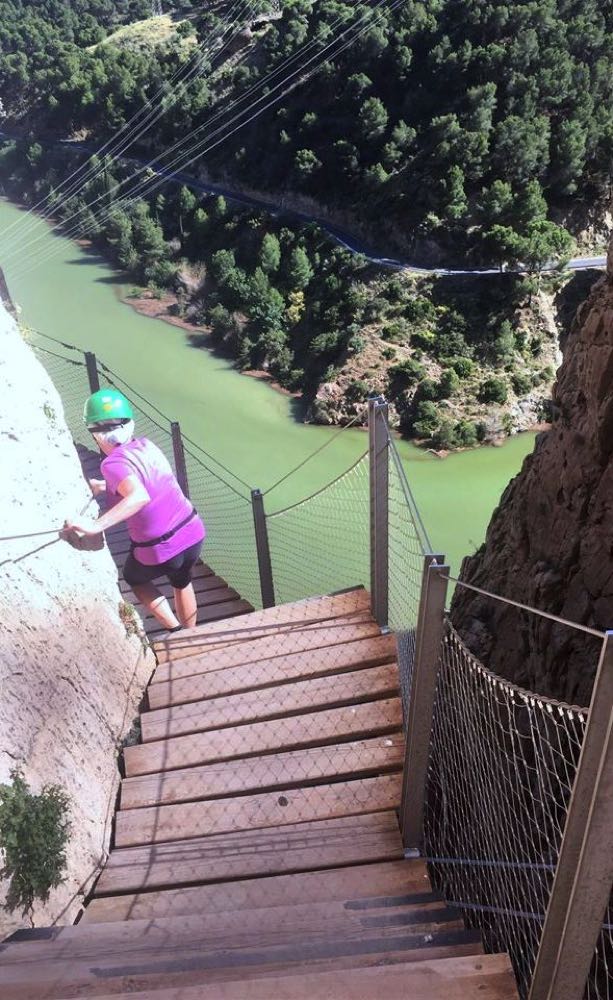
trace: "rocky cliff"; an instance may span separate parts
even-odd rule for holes
[[[66,884],[52,892],[49,903],[35,913],[36,923],[71,922],[108,844],[118,779],[117,750],[119,741],[129,728],[153,663],[136,635],[128,636],[121,618],[115,567],[107,550],[77,551],[61,540],[29,555],[30,551],[55,539],[54,535],[0,542],[0,782],[7,782],[11,769],[19,764],[34,792],[47,782],[60,784],[70,796],[72,829]],[[49,378],[5,311],[0,305],[0,463],[4,473],[0,480],[1,537],[55,528],[84,507],[90,497],[63,414],[61,401]],[[19,913],[10,916],[0,910],[0,937],[23,923]]]
[[[526,459],[519,475],[511,482],[493,516],[483,547],[463,564],[462,577],[467,582],[599,629],[613,628],[613,243],[605,276],[597,282],[577,314],[554,390],[554,419],[550,430],[538,437],[533,454]],[[494,671],[538,693],[587,706],[598,656],[598,643],[585,634],[543,620],[458,588],[452,606],[452,619],[472,650]]]

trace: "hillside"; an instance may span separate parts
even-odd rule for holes
[[[273,21],[264,1],[230,29],[228,4],[187,13],[184,3],[158,33],[159,17],[142,21],[140,5],[84,0],[78,25],[51,0],[41,7],[18,0],[1,0],[5,36],[0,65],[8,122],[14,130],[36,127],[36,136],[7,143],[0,152],[0,182],[5,193],[28,203],[44,197],[69,236],[91,239],[140,286],[159,296],[164,289],[172,309],[248,369],[263,369],[285,388],[303,395],[310,418],[327,422],[359,417],[369,392],[386,391],[402,431],[440,449],[465,445],[537,424],[547,415],[547,397],[560,356],[553,298],[561,282],[542,284],[538,275],[545,262],[570,254],[573,233],[594,246],[605,236],[613,120],[611,110],[612,27],[599,4],[543,0],[511,5],[465,1],[392,5],[286,0]],[[87,177],[63,194],[61,183],[85,162],[83,150],[58,146],[57,138],[76,136],[98,143],[122,127],[132,136],[131,152],[207,176],[321,213],[378,243],[384,256],[402,248],[427,262],[510,265],[525,261],[530,276],[494,275],[480,281],[406,280],[336,248],[318,228],[221,204],[191,187],[165,183],[157,176],[108,157],[90,160]],[[148,96],[154,100],[145,128],[129,127]],[[188,53],[196,40],[202,48],[197,73]]]

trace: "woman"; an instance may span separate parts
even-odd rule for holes
[[[84,408],[84,421],[105,457],[101,464],[102,480],[90,480],[94,495],[106,491],[111,504],[108,510],[96,520],[78,518],[66,523],[66,527],[86,535],[96,535],[126,520],[132,545],[123,569],[123,576],[140,602],[170,631],[196,625],[197,605],[191,578],[192,570],[200,555],[206,528],[190,502],[184,495],[166,458],[156,445],[145,437],[135,439],[133,413],[130,403],[117,389],[100,389],[88,398]],[[167,600],[152,582],[165,575],[173,586],[176,616]]]

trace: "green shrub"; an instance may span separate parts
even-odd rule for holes
[[[362,402],[366,400],[370,392],[368,384],[364,380],[357,379],[350,382],[345,393],[346,399],[350,402]]]
[[[417,437],[428,438],[435,432],[439,424],[439,415],[435,404],[427,400],[419,403],[416,409],[416,416],[413,425],[414,432]]]
[[[421,400],[437,400],[439,397],[439,384],[432,379],[426,378],[421,381],[419,388],[419,395]]]
[[[488,403],[502,403],[506,402],[508,395],[508,388],[505,380],[498,377],[492,377],[483,381],[479,389],[478,397],[481,402]]]
[[[384,347],[381,352],[381,356],[383,360],[392,360],[396,357],[397,353],[395,349],[390,347]]]
[[[455,426],[455,435],[458,447],[475,447],[479,440],[478,429],[474,422],[466,419],[461,419]]]
[[[522,372],[518,372],[513,375],[511,380],[514,392],[518,395],[524,395],[529,392],[532,386],[532,380],[530,376]]]
[[[471,359],[464,357],[459,357],[450,360],[449,363],[451,367],[460,378],[466,378],[473,374],[474,368],[474,364]]]
[[[12,785],[0,785],[0,848],[3,860],[0,877],[10,879],[5,907],[10,912],[20,908],[23,915],[31,914],[35,900],[46,902],[52,889],[57,887],[64,881],[66,865],[66,848],[70,833],[70,824],[68,819],[69,799],[65,791],[56,785],[45,785],[38,796],[31,792],[19,769],[11,771]]]
[[[460,386],[460,380],[454,369],[448,369],[442,373],[442,374],[438,384],[438,398],[442,399],[446,399],[455,394],[458,390]]]
[[[381,332],[381,337],[389,342],[401,344],[409,342],[410,336],[410,329],[407,323],[401,319],[397,319],[384,325]]]
[[[458,442],[454,425],[448,418],[441,420],[438,426],[432,435],[432,445],[437,450],[452,450],[457,446]]]
[[[408,359],[389,368],[389,390],[392,395],[396,395],[418,382],[423,378],[425,371],[422,365],[412,359]]]

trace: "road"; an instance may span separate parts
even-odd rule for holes
[[[380,266],[394,270],[426,275],[444,276],[461,275],[489,275],[502,273],[500,268],[428,268],[402,257],[388,257],[379,249],[322,218],[298,211],[285,205],[283,199],[275,201],[254,196],[198,178],[181,171],[171,171],[155,165],[155,161],[148,161],[132,157],[118,157],[122,162],[149,169],[158,176],[170,182],[188,185],[193,189],[205,194],[220,195],[233,202],[264,211],[274,216],[280,216],[303,223],[315,224],[330,235],[338,244]],[[592,268],[606,267],[606,255],[597,256],[571,258],[564,268],[576,271]],[[90,154],[95,154],[98,150],[86,143],[69,140],[58,140],[57,145],[81,149]],[[555,261],[542,268],[543,272],[551,272],[559,268]],[[525,267],[503,269],[509,273],[525,273]],[[15,138],[6,132],[0,131],[0,136]]]

